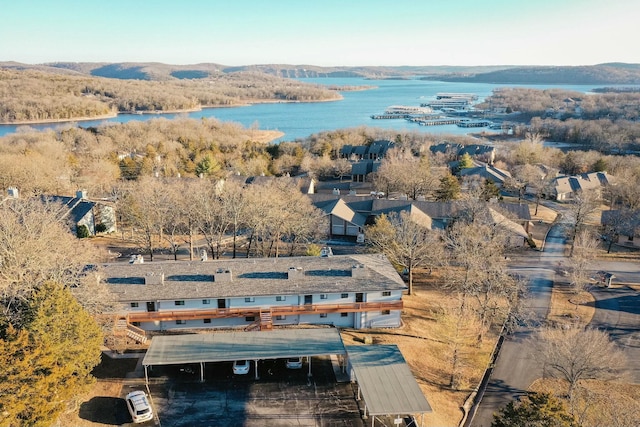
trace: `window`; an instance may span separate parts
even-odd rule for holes
[[[245,303],[250,303],[255,302],[255,297],[247,297],[243,300],[245,300]]]
[[[320,299],[327,299],[328,297],[328,295],[326,294],[321,294],[320,297]]]
[[[285,320],[286,318],[286,316],[282,315],[276,315],[275,318],[277,320]]]
[[[391,292],[389,291],[383,291],[382,294],[382,296],[391,296]]]
[[[327,317],[327,313],[321,313],[320,316],[320,318],[325,318]]]
[[[176,320],[176,324],[178,325],[182,325],[186,324],[186,320]]]
[[[141,322],[131,322],[132,325],[138,327],[140,327]]]
[[[382,310],[381,314],[384,315],[390,315],[390,310]]]
[[[139,307],[139,303],[137,302],[131,302],[130,304],[131,308],[135,308]]]
[[[342,314],[341,312],[341,317],[348,317],[349,313],[343,312]]]
[[[246,316],[245,319],[247,322],[251,322],[255,321],[255,316]]]
[[[276,296],[276,301],[284,301],[286,300],[286,296]]]
[[[341,298],[348,298],[349,294],[347,293],[342,293],[341,296]]]
[[[203,305],[207,305],[210,304],[210,299],[203,299],[202,302]]]
[[[211,319],[209,318],[205,318],[204,320],[203,318],[203,323],[205,324],[209,324],[211,323]]]
[[[185,305],[185,301],[183,300],[177,300],[173,303],[177,306],[183,306]]]

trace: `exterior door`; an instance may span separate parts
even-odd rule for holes
[[[362,293],[356,293],[356,297],[355,301],[358,302],[364,302],[364,294]]]
[[[154,312],[156,311],[155,302],[147,302],[147,311],[150,312]]]
[[[314,296],[310,295],[305,295],[304,298],[304,303],[305,305],[309,305],[312,304],[313,299],[312,297]]]
[[[218,309],[222,309],[226,308],[226,300],[224,299],[218,299],[218,304],[217,302]]]

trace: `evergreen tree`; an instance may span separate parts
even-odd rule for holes
[[[0,426],[19,426],[50,425],[65,407],[67,402],[92,382],[91,370],[100,362],[101,330],[92,318],[80,305],[67,288],[53,282],[47,282],[35,289],[32,297],[26,304],[26,315],[22,326],[19,330],[7,322],[0,328],[0,395],[4,396],[0,402]]]
[[[494,415],[494,420],[491,425],[493,427],[576,427],[577,424],[572,416],[568,414],[563,404],[556,398],[552,395],[547,393],[531,393],[519,402],[511,402],[504,408]]]
[[[493,182],[489,180],[485,180],[483,183],[482,188],[482,198],[486,201],[490,200],[491,198],[495,198],[499,197],[500,193],[500,189]]]
[[[458,168],[459,170],[471,168],[474,166],[473,160],[469,154],[465,152],[461,157],[459,162],[458,164]]]
[[[446,175],[440,179],[440,184],[436,192],[436,200],[445,202],[453,200],[458,198],[460,194],[461,190],[460,184],[454,176],[450,175]]]

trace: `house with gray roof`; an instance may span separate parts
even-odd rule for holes
[[[352,222],[352,226],[364,231],[364,225],[374,224],[376,218],[382,214],[389,215],[393,213],[408,212],[413,220],[431,229],[444,229],[456,219],[463,215],[464,205],[458,202],[442,202],[411,200],[386,199],[373,196],[315,194],[310,196],[313,204],[324,211],[335,215],[343,221]],[[521,246],[525,244],[531,224],[531,218],[528,205],[516,203],[497,203],[489,205],[488,212],[492,215],[491,222],[501,225],[508,233],[510,237],[508,244],[512,246]],[[332,236],[350,236],[350,234],[342,234],[343,229],[339,226],[332,229]]]
[[[115,263],[102,265],[99,269],[100,279],[107,284],[116,302],[122,306],[117,324],[133,338],[143,342],[145,331],[158,331],[201,328],[233,328],[247,330],[268,330],[278,326],[301,325],[329,325],[359,329],[377,327],[399,327],[402,307],[402,296],[407,287],[388,259],[380,254],[315,257],[294,257],[238,259],[192,262],[158,262],[138,264]]]
[[[489,181],[496,185],[499,189],[503,186],[507,180],[511,178],[511,174],[505,170],[497,168],[488,164],[480,164],[470,168],[460,169],[458,173],[464,179],[477,179]]]
[[[605,172],[595,172],[569,176],[561,176],[554,179],[551,186],[549,197],[559,201],[570,200],[574,198],[576,193],[584,191],[593,192],[599,192],[605,187],[610,184],[610,176]]]
[[[382,160],[388,151],[396,145],[392,141],[384,140],[377,140],[368,145],[344,145],[340,150],[339,157],[354,160]]]
[[[59,217],[63,220],[69,221],[75,234],[80,226],[86,226],[90,235],[96,235],[96,226],[101,225],[104,232],[109,233],[117,231],[116,226],[115,208],[111,203],[106,201],[90,200],[84,190],[78,190],[75,197],[63,196],[45,196],[42,198],[48,202],[60,203],[61,207]]]

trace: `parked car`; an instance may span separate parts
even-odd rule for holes
[[[249,374],[250,365],[248,360],[238,360],[233,362],[233,373],[239,375]]]
[[[141,423],[153,419],[153,412],[148,400],[145,392],[141,391],[132,391],[125,398],[127,407],[134,423]]]
[[[297,357],[295,358],[288,358],[286,361],[286,367],[289,369],[301,369],[302,367],[302,359],[301,357]]]

